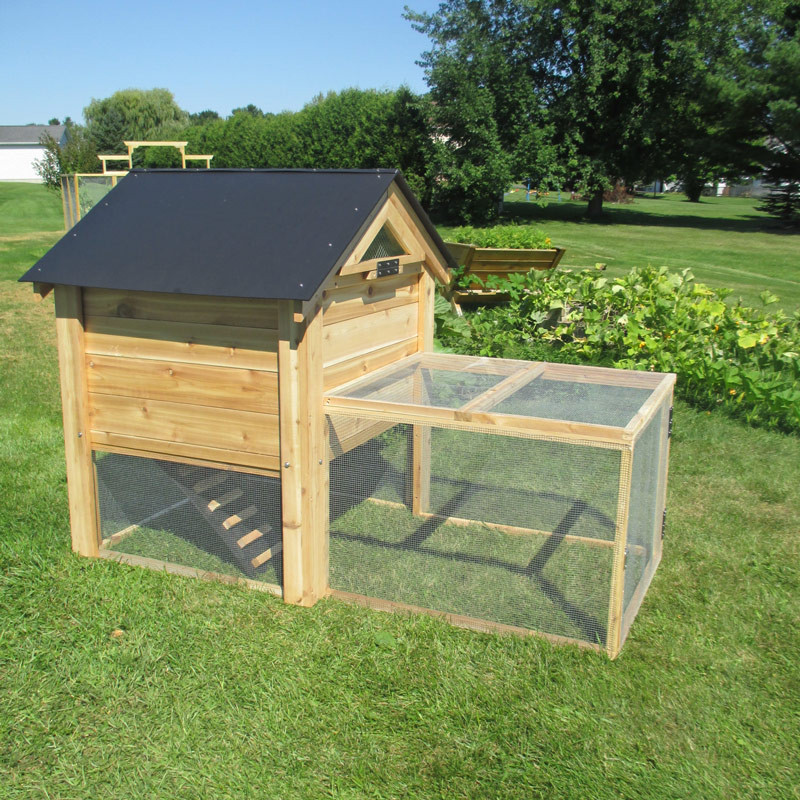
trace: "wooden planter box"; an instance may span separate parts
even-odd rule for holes
[[[444,242],[457,263],[466,267],[466,276],[473,276],[484,282],[491,276],[506,277],[512,273],[527,273],[531,270],[550,270],[557,266],[565,252],[564,248],[538,249],[479,248],[474,245],[449,242]],[[497,290],[487,289],[477,281],[471,281],[465,286],[450,290],[450,297],[454,303],[492,303],[501,302],[508,299],[508,295]]]

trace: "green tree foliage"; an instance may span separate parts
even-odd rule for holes
[[[317,97],[300,111],[277,114],[256,114],[241,108],[225,120],[215,119],[189,127],[181,134],[189,141],[189,151],[214,154],[214,167],[311,168],[400,168],[420,197],[425,195],[425,180],[431,144],[428,126],[428,109],[425,102],[405,88],[394,91],[383,91],[350,89]]]
[[[61,174],[99,172],[101,167],[94,144],[85,127],[77,125],[67,118],[66,123],[66,139],[63,147],[48,133],[43,133],[42,142],[46,149],[41,159],[34,161],[34,169],[48,187],[60,190],[60,178]]]
[[[755,61],[751,75],[761,103],[762,121],[767,134],[768,153],[765,161],[767,179],[773,184],[773,189],[763,208],[786,225],[800,225],[800,6],[786,3],[775,10],[771,24],[766,26],[766,44],[762,61]]]
[[[165,139],[183,129],[188,124],[188,115],[178,107],[171,91],[157,88],[152,90],[128,89],[115,92],[112,96],[104,99],[93,99],[84,111],[88,131],[99,152],[125,152],[123,140]]]
[[[190,124],[195,125],[204,124],[216,120],[221,119],[219,113],[213,110],[207,109],[200,112],[189,114],[189,120]]]
[[[514,178],[531,177],[538,187],[566,182],[589,196],[589,215],[601,213],[603,193],[621,181],[631,182],[677,171],[702,186],[709,171],[736,171],[753,164],[758,152],[758,127],[751,96],[737,85],[737,76],[756,12],[739,0],[599,0],[590,4],[580,0],[446,0],[434,14],[406,13],[415,28],[429,36],[433,47],[422,58],[434,99],[481,110],[484,139],[497,140],[511,157]],[[438,118],[447,118],[443,107]]]
[[[231,113],[231,116],[235,116],[238,114],[246,114],[257,118],[265,116],[264,112],[258,107],[251,103],[244,107],[234,108]]]

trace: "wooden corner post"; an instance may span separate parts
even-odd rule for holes
[[[431,443],[432,431],[430,426],[414,425],[412,434],[410,467],[411,479],[410,506],[414,515],[419,515],[428,511],[430,504],[431,470]],[[419,300],[418,315],[418,352],[431,352],[433,348],[435,285],[434,279],[428,269],[423,268],[419,281],[418,296]],[[413,395],[415,403],[424,404],[425,394],[421,371],[417,368],[413,380]]]
[[[301,302],[281,301],[279,314],[278,372],[279,376],[281,490],[283,534],[283,593],[286,602],[307,606],[314,605],[328,590],[328,499],[329,485],[327,455],[326,423],[323,407],[322,354],[322,310],[316,307],[303,317]]]
[[[96,486],[89,425],[87,380],[85,359],[82,296],[80,287],[57,285],[55,289],[55,304],[60,378],[70,519],[73,551],[84,556],[97,557],[99,552],[100,532],[98,519]]]
[[[610,658],[615,659],[620,652],[621,646],[626,558],[632,475],[633,445],[627,445],[620,451],[620,468],[613,557],[610,598],[606,642],[606,650]]]

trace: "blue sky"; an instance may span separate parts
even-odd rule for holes
[[[193,113],[210,107],[225,117],[233,108],[253,103],[266,111],[297,110],[318,93],[354,86],[362,88],[395,88],[404,83],[415,91],[425,91],[423,71],[415,63],[429,41],[402,18],[404,4],[418,11],[434,11],[439,0],[353,0],[342,2],[315,0],[252,3],[230,0],[224,3],[172,2],[92,2],[43,0],[39,3],[0,1],[0,125],[44,123],[51,117],[82,119],[82,111],[92,98],[105,98],[118,89],[163,87],[172,90],[180,107]]]

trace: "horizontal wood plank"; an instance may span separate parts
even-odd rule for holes
[[[422,614],[442,619],[452,625],[480,632],[521,636],[534,636],[559,645],[572,644],[580,648],[602,652],[603,648],[599,645],[581,640],[491,621],[469,617],[422,607],[331,589],[329,593],[331,597],[352,604],[379,611],[414,614]]]
[[[521,263],[532,262],[551,262],[558,257],[559,249],[526,249],[504,248],[476,248],[472,263],[504,262],[504,261]]]
[[[323,324],[328,325],[406,304],[418,302],[419,274],[401,275],[377,281],[365,281],[361,284],[337,289],[323,291]]]
[[[414,253],[395,256],[388,256],[370,259],[344,265],[339,271],[338,275],[343,276],[370,272],[377,269],[381,263],[388,261],[397,261],[398,265],[406,265],[414,263],[421,265],[424,259],[420,253]]]
[[[86,359],[89,392],[176,402],[273,414],[278,413],[278,377],[274,372],[149,359],[125,358],[101,355],[87,355]]]
[[[84,289],[84,305],[87,317],[121,317],[125,319],[148,319],[166,322],[195,322],[204,325],[228,325],[238,328],[267,328],[278,329],[278,301],[244,297],[210,297],[205,295],[175,294],[156,292],[135,292],[118,289]]]
[[[89,393],[89,421],[92,431],[104,431],[171,442],[262,454],[275,455],[279,453],[277,415],[128,397]]]
[[[481,427],[495,430],[499,434],[506,433],[527,435],[533,437],[555,437],[576,441],[596,443],[600,446],[608,445],[623,448],[629,439],[623,428],[562,420],[527,417],[487,412],[474,413],[437,407],[421,407],[406,403],[397,403],[331,395],[325,398],[325,409],[328,414],[359,415],[366,417],[395,419],[399,422],[407,422],[415,424],[441,424],[446,427],[453,426],[468,428]]]
[[[280,478],[280,464],[278,455],[265,455],[159,440],[146,437],[132,436],[105,431],[91,430],[91,446],[96,450],[140,457],[156,458],[177,463],[237,471]]]
[[[360,285],[373,280],[380,282],[389,280],[397,276],[386,276],[378,279],[376,269],[366,273],[360,273],[345,275],[336,275],[330,281],[328,289],[343,288]],[[424,267],[421,263],[416,261],[405,264],[400,264],[397,275],[420,275]]]
[[[97,316],[193,323],[241,327],[277,329],[277,315],[278,301],[266,299],[228,298],[205,296],[86,288],[84,292],[84,309],[87,317]]]
[[[660,385],[666,374],[646,371],[626,370],[602,367],[582,367],[578,365],[554,364],[550,363],[541,376],[546,380],[558,380],[579,383],[587,383],[645,389],[653,389]]]
[[[277,372],[277,331],[266,329],[129,319],[95,316],[86,321],[85,349],[88,354],[150,359],[264,370]]]
[[[281,586],[262,581],[207,571],[161,560],[103,549],[99,554],[102,558],[133,566],[138,566],[161,572],[165,572],[181,576],[222,583],[243,585],[249,588],[270,593],[281,597],[283,593]]]
[[[323,360],[325,366],[351,357],[356,354],[367,353],[383,345],[401,341],[413,336],[417,336],[418,307],[416,303],[412,303],[323,326]]]
[[[404,340],[375,348],[363,353],[355,354],[352,358],[346,359],[324,367],[323,372],[323,383],[326,391],[365,376],[372,372],[416,353],[418,348],[418,339],[415,331],[414,335]]]

